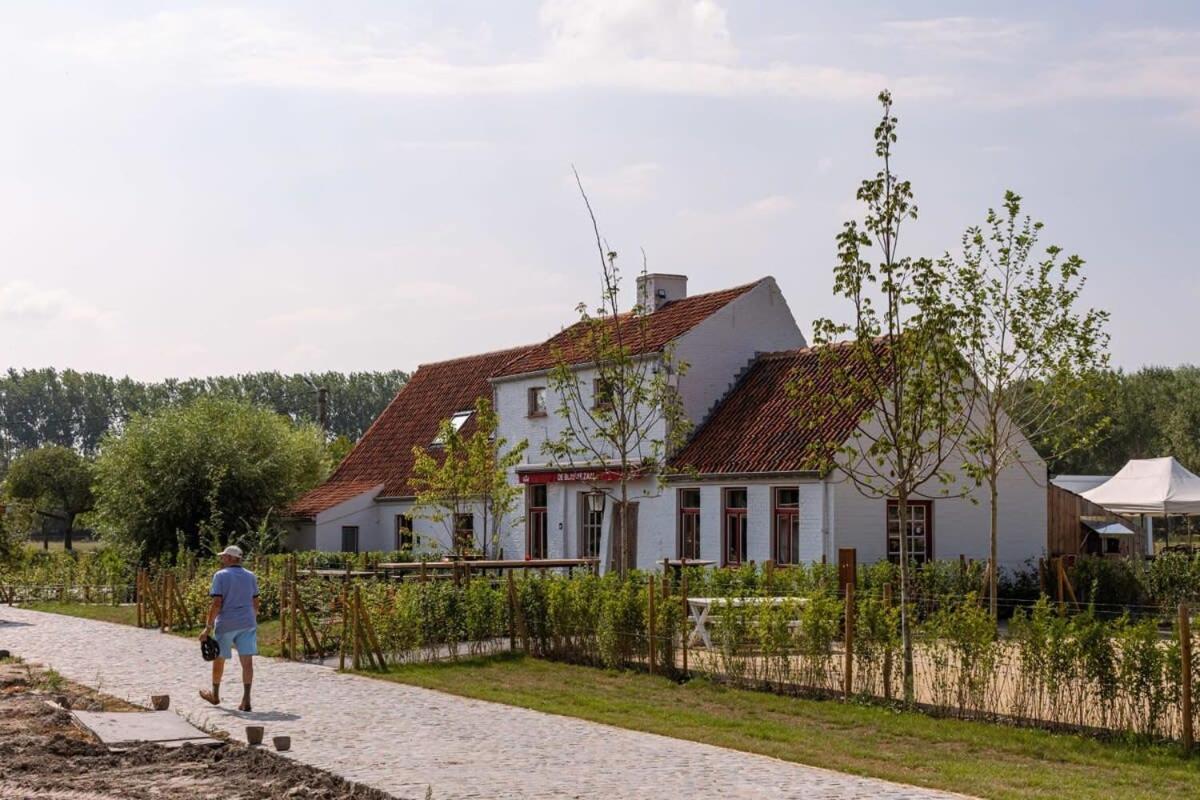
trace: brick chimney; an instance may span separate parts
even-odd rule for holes
[[[662,307],[665,303],[685,298],[687,294],[687,275],[649,273],[644,275],[640,275],[637,280],[637,292],[638,304],[644,313],[652,313]]]

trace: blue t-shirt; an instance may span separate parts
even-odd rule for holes
[[[224,633],[257,627],[252,600],[259,595],[255,574],[238,565],[231,565],[216,572],[213,578],[210,595],[222,597],[222,604],[216,619],[215,633]]]

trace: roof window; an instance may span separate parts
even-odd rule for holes
[[[449,419],[453,431],[458,432],[473,414],[472,410],[455,412]],[[445,445],[444,438],[439,434],[432,443],[435,445]]]

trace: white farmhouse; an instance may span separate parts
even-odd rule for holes
[[[644,314],[646,358],[657,358],[666,347],[690,368],[675,382],[684,411],[693,425],[689,441],[669,459],[664,475],[644,477],[631,486],[630,550],[641,568],[668,558],[708,559],[724,566],[771,559],[782,564],[836,559],[837,548],[854,547],[863,563],[898,556],[900,532],[893,501],[865,496],[838,470],[820,473],[811,465],[811,437],[845,439],[854,419],[828,420],[819,431],[805,430],[798,421],[813,406],[788,387],[799,381],[817,391],[838,391],[800,332],[775,280],[769,277],[731,289],[688,297],[685,276],[652,274],[638,282]],[[556,413],[548,374],[560,359],[572,360],[571,328],[538,345],[422,365],[329,479],[293,505],[291,547],[330,550],[452,549],[457,541],[478,540],[477,512],[438,524],[422,517],[414,505],[410,476],[413,446],[431,447],[441,419],[454,419],[469,434],[476,398],[489,397],[500,415],[500,434],[511,442],[527,438],[526,462],[513,469],[512,480],[524,485],[523,501],[499,543],[505,558],[599,557],[607,567],[613,563],[614,485],[600,468],[553,465],[542,452],[542,442],[558,437],[565,422]],[[909,551],[917,558],[988,558],[989,511],[983,495],[917,499],[908,525]],[[1014,567],[1043,553],[1047,537],[1045,468],[1029,447],[1027,459],[1001,477],[999,554],[1000,565]],[[589,386],[586,363],[579,363],[584,386]]]

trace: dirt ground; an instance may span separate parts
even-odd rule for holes
[[[150,745],[115,754],[96,742],[92,736],[75,725],[68,711],[48,704],[54,702],[71,708],[96,711],[129,711],[133,706],[67,681],[51,671],[13,661],[0,662],[0,798],[36,798],[40,800],[160,800],[167,798],[230,798],[236,800],[270,800],[278,798],[309,800],[390,800],[391,795],[351,783],[311,767],[280,757],[269,751],[227,742],[214,746],[187,745],[173,749]]]

